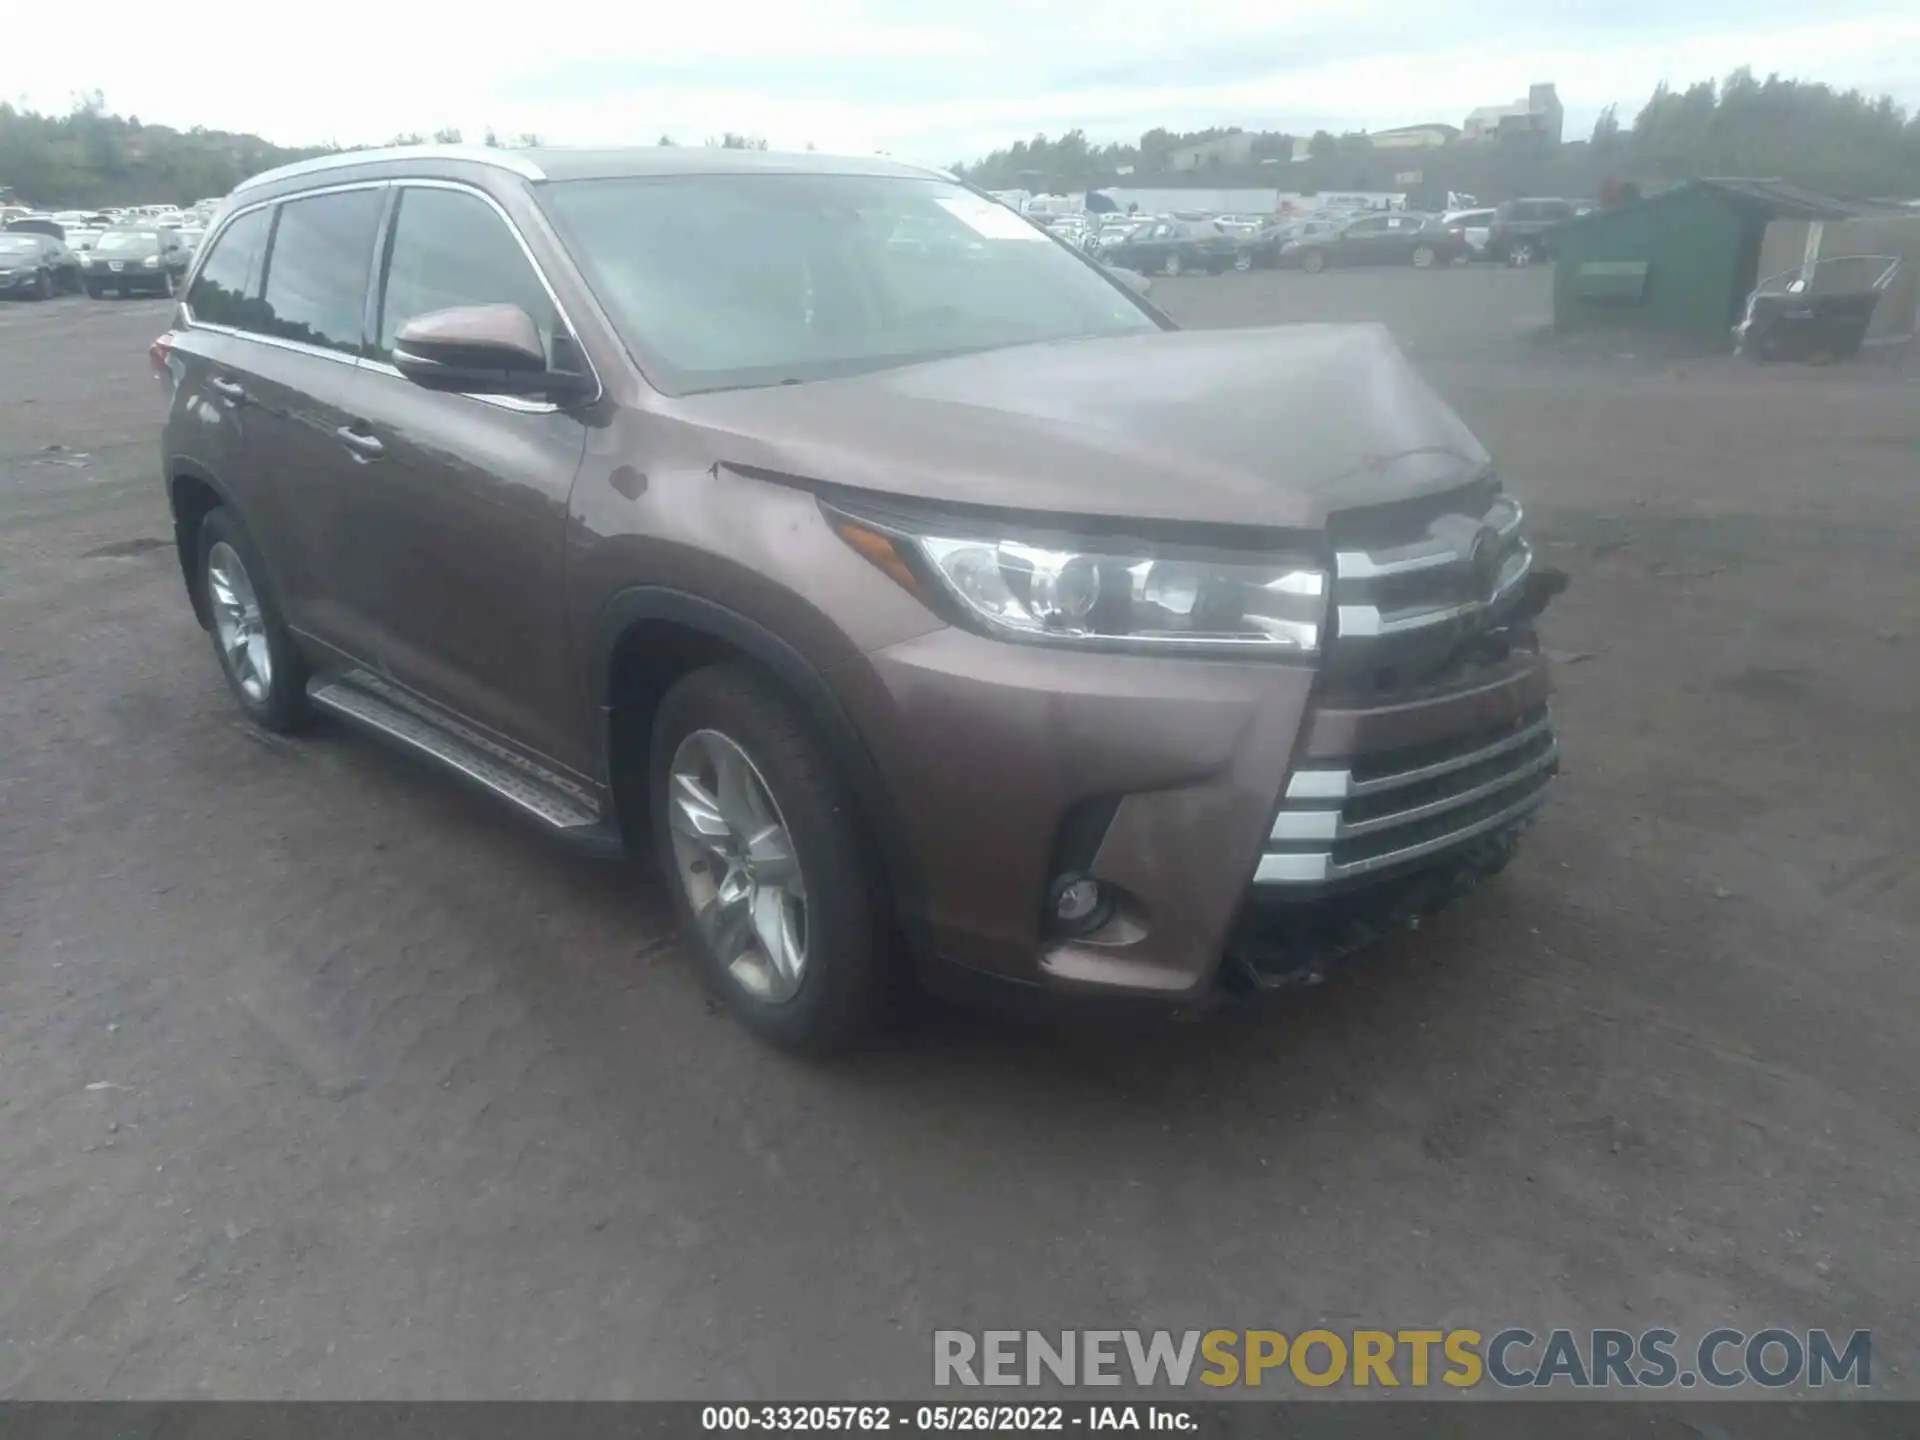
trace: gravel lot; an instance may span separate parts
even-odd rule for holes
[[[1490,445],[1572,588],[1549,613],[1567,766],[1558,794],[1514,869],[1436,923],[1386,945],[1312,992],[1143,1035],[1029,1028],[936,1011],[849,1064],[815,1069],[768,1051],[705,1006],[655,883],[630,867],[574,860],[445,781],[345,732],[284,743],[241,724],[182,594],[154,459],[161,400],[143,351],[168,317],[164,303],[68,301],[0,307],[0,1275],[0,1397],[898,1397],[928,1390],[934,1328],[1445,1326],[1873,1327],[1877,1392],[1917,1393],[1920,1046],[1920,684],[1920,383],[1867,366],[1812,370],[1548,353],[1525,336],[1546,317],[1544,271],[1199,277],[1155,286],[1167,309],[1193,324],[1384,319]]]

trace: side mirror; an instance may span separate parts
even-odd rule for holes
[[[409,381],[433,391],[518,396],[562,401],[582,398],[589,383],[585,376],[552,370],[536,322],[519,306],[500,304],[449,308],[419,315],[406,322],[396,335],[392,363]]]

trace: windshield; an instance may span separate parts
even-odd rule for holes
[[[95,247],[99,254],[148,254],[157,252],[159,248],[159,235],[150,231],[121,231],[104,233]]]
[[[1156,330],[1159,324],[1122,288],[1009,210],[952,183],[934,178],[765,174],[571,181],[543,187],[543,197],[598,295],[653,379],[683,393],[821,379],[1009,345]]]
[[[38,241],[22,236],[11,236],[0,236],[0,255],[20,255],[38,253],[40,246]]]

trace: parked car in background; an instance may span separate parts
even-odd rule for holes
[[[0,296],[44,299],[80,289],[80,266],[77,258],[61,239],[30,232],[0,232]]]
[[[175,230],[144,226],[139,228],[116,228],[105,231],[91,251],[83,254],[80,260],[86,292],[97,299],[110,291],[125,296],[143,292],[172,297],[185,277],[192,260],[191,252]]]
[[[879,1015],[906,962],[931,986],[1000,988],[1027,1003],[1185,1005],[1293,982],[1373,934],[1408,925],[1504,866],[1548,792],[1557,754],[1535,617],[1565,578],[1536,572],[1521,516],[1483,447],[1375,324],[1180,331],[1125,287],[948,176],[883,159],[646,147],[454,154],[414,148],[333,155],[256,177],[236,191],[153,358],[168,387],[161,461],[184,586],[237,706],[258,726],[288,732],[319,710],[443,766],[583,850],[651,853],[704,976],[746,1026],[781,1044],[821,1051],[852,1040]],[[986,246],[892,247],[902,221]]]
[[[1559,198],[1524,198],[1504,202],[1496,207],[1490,230],[1487,252],[1489,257],[1513,265],[1527,265],[1538,259],[1549,258],[1554,254],[1554,231],[1577,214],[1576,202]]]
[[[1467,260],[1488,260],[1492,226],[1495,211],[1491,208],[1450,211],[1441,217],[1442,227],[1459,235],[1468,245]]]
[[[1283,249],[1283,257],[1312,274],[1333,266],[1407,264],[1423,269],[1450,262],[1468,252],[1465,240],[1442,226],[1439,217],[1418,212],[1398,211],[1361,216],[1334,232],[1290,242]]]
[[[1298,246],[1287,253],[1290,242],[1335,234],[1345,222],[1328,219],[1291,219],[1268,227],[1255,236],[1249,247],[1252,264],[1265,268],[1298,263]]]
[[[1210,220],[1186,220],[1163,216],[1128,234],[1120,243],[1102,252],[1102,258],[1111,264],[1138,271],[1175,277],[1195,270],[1217,275],[1230,268],[1247,269],[1251,264],[1251,249],[1237,237],[1226,233]]]

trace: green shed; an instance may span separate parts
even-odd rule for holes
[[[1594,211],[1563,224],[1555,233],[1554,323],[1560,332],[1606,325],[1660,333],[1711,349],[1726,348],[1756,280],[1765,227],[1774,219],[1839,220],[1862,214],[1862,208],[1801,189],[1781,180],[1714,178],[1692,180],[1626,205]]]

